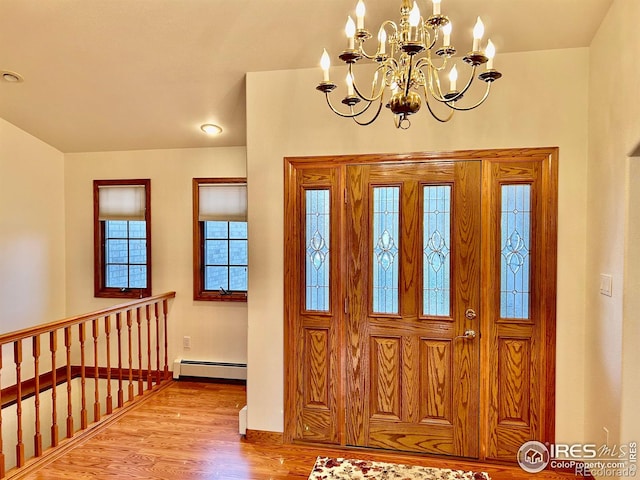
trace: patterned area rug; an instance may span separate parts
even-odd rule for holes
[[[323,457],[319,456],[308,480],[350,480],[354,479],[361,480],[365,479],[382,480],[490,480],[489,474],[482,472],[462,471],[396,464],[381,462],[336,458]]]

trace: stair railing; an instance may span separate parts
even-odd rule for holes
[[[153,390],[157,390],[171,379],[168,364],[167,337],[169,301],[175,297],[175,291],[132,301],[90,313],[0,335],[0,479],[6,478],[29,462],[34,461]],[[13,443],[12,450],[5,450],[4,443]],[[32,440],[26,440],[27,431]]]

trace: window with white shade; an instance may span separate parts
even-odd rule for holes
[[[94,289],[96,297],[139,298],[151,295],[151,273],[150,180],[146,179],[136,180],[94,180]]]
[[[247,295],[248,268],[247,201],[246,178],[199,178],[193,180],[194,289],[194,300],[215,300],[246,301]]]

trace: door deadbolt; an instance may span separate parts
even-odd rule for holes
[[[476,318],[477,316],[477,314],[475,310],[470,308],[465,311],[465,317],[470,320],[472,320]]]

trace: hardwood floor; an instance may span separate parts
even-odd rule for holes
[[[539,480],[576,478],[572,475],[555,473],[527,474],[518,468],[490,465],[480,465],[462,461],[392,453],[368,453],[363,451],[293,445],[281,445],[250,443],[238,435],[238,412],[245,403],[245,387],[241,385],[179,381],[153,396],[64,455],[24,478],[37,480],[132,479],[144,479],[189,480],[193,479],[266,480],[294,479],[307,480],[317,455],[368,459],[438,467],[480,470],[488,472],[493,480],[520,480],[534,477]]]

